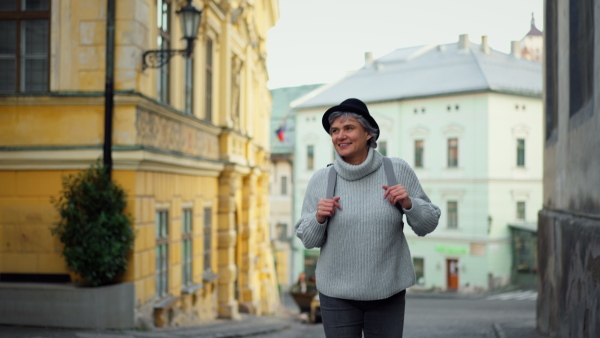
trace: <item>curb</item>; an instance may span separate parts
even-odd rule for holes
[[[495,323],[493,325],[494,336],[497,338],[506,338],[505,332],[504,331],[500,325],[501,324]]]

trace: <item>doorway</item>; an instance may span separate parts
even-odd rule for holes
[[[447,259],[447,286],[448,290],[454,290],[452,291],[458,290],[459,284],[459,264],[457,259]]]

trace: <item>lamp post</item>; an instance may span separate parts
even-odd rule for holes
[[[171,57],[175,55],[181,55],[189,59],[193,51],[193,40],[197,39],[197,34],[200,24],[202,11],[194,7],[191,3],[192,0],[187,0],[187,4],[178,11],[176,13],[180,15],[183,33],[183,38],[187,40],[186,49],[180,50],[150,50],[145,52],[142,56],[142,71],[148,68],[159,68],[168,63]]]

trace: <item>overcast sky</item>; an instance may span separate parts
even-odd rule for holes
[[[479,44],[483,35],[487,35],[490,48],[509,54],[511,40],[521,40],[530,30],[531,16],[533,12],[537,28],[543,31],[543,0],[311,0],[280,0],[280,19],[269,32],[268,49],[269,89],[275,88],[332,82],[342,77],[350,71],[360,68],[364,63],[364,53],[370,51],[376,59],[398,48],[434,44],[456,43],[460,34],[468,34],[471,42]]]

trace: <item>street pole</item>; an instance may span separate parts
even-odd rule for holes
[[[104,130],[103,163],[107,174],[111,179],[113,161],[112,160],[112,154],[111,150],[112,146],[112,135],[114,96],[114,55],[115,33],[115,0],[107,0],[107,14],[106,37],[106,63],[105,86],[105,107]]]

